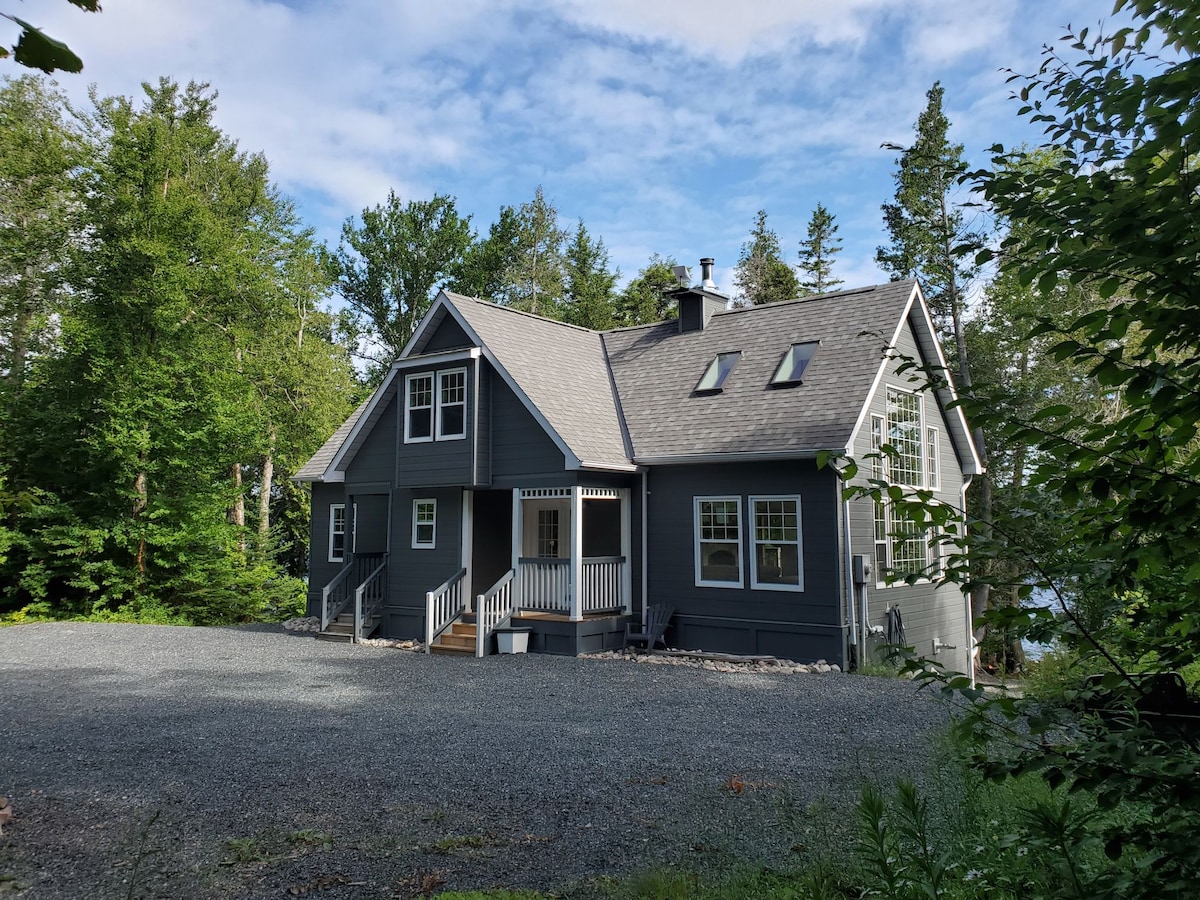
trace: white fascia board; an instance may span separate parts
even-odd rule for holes
[[[424,355],[418,355],[400,359],[393,363],[392,367],[393,371],[403,371],[430,366],[438,366],[448,363],[470,361],[482,355],[479,347],[473,347],[469,349],[446,351]]]
[[[398,360],[402,360],[412,355],[413,350],[425,338],[425,332],[429,329],[436,313],[441,309],[454,307],[443,289],[438,295],[418,324],[412,335],[399,355]]]
[[[969,475],[982,474],[983,466],[970,429],[960,406],[956,405],[946,412],[956,418],[969,454],[969,463],[963,467],[963,473]],[[920,307],[925,325],[932,340],[938,360],[938,364],[942,370],[948,372],[947,362],[935,329],[927,303],[921,294],[920,299]],[[948,377],[944,388],[940,389],[946,391],[950,396],[952,403],[959,399],[952,379]]]
[[[466,320],[446,294],[441,292],[417,331],[420,332],[432,318],[435,308],[444,308],[477,347],[472,349],[481,349],[482,355],[492,366],[529,412],[564,455],[565,469],[576,469],[581,467],[581,461],[570,449],[560,435],[550,424],[541,411],[520,387],[517,382]],[[415,343],[418,333],[414,333],[414,337],[406,348],[405,353]]]
[[[639,456],[634,458],[634,462],[640,466],[677,465],[708,463],[749,462],[759,462],[795,459],[814,459],[822,453],[838,454],[842,453],[842,448],[821,448],[778,451],[758,451],[706,453],[648,457]]]
[[[584,461],[579,461],[578,465],[573,468],[588,470],[631,472],[636,472],[640,471],[640,466],[630,463],[625,464],[613,463],[600,463]]]
[[[853,457],[853,449],[860,431],[866,419],[873,399],[891,361],[891,357],[885,354],[875,375],[870,389],[867,394],[857,417],[844,451],[847,457]],[[914,286],[887,347],[894,348],[904,327],[915,299],[920,295],[918,283],[914,282]]]

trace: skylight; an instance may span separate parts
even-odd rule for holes
[[[695,389],[699,393],[715,393],[721,391],[726,380],[740,358],[741,351],[719,353],[706,370]]]
[[[771,381],[771,385],[786,385],[802,383],[802,377],[808,365],[814,356],[820,341],[793,343],[785,354],[776,372]]]

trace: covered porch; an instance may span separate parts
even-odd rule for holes
[[[476,655],[489,653],[495,630],[510,625],[532,627],[531,649],[537,652],[575,653],[611,647],[632,609],[631,516],[629,488],[575,486],[518,488],[507,491],[464,491],[464,567],[426,597],[426,646],[432,649],[457,643],[464,652],[471,637]]]

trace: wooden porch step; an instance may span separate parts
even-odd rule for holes
[[[470,647],[465,647],[446,645],[435,642],[430,648],[431,654],[466,656],[474,656],[475,652],[475,648],[473,642]]]
[[[449,630],[441,634],[435,641],[430,649],[432,653],[475,654],[477,628],[476,624],[458,621],[452,624]]]

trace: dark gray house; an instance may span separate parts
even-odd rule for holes
[[[648,604],[667,603],[676,610],[667,638],[671,646],[841,663],[870,648],[892,605],[901,608],[909,644],[953,669],[969,670],[970,634],[967,602],[953,585],[886,583],[887,571],[937,573],[937,551],[887,503],[845,499],[837,466],[817,467],[818,453],[862,458],[886,444],[893,449],[887,461],[862,465],[858,479],[880,476],[961,507],[969,478],[982,468],[951,388],[922,393],[899,368],[897,354],[937,365],[944,361],[918,284],[910,280],[732,311],[711,282],[709,259],[701,283],[678,290],[679,318],[657,324],[598,333],[443,291],[382,384],[302,469],[297,480],[313,482],[309,610],[329,629],[425,639],[435,649],[491,652],[497,626],[532,627],[530,650],[568,655],[621,645],[625,624]]]

